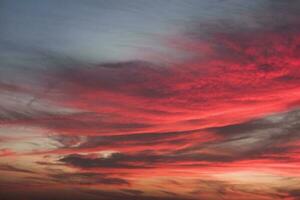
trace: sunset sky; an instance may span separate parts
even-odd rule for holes
[[[91,0],[0,0],[0,200],[282,200],[300,200],[300,1],[294,0]]]

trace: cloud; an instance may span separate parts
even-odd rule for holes
[[[0,165],[0,171],[14,172],[27,173],[31,174],[34,173],[33,171],[25,169],[18,168],[10,165]]]
[[[205,143],[216,139],[215,135],[206,133],[200,130],[191,130],[189,131],[167,132],[155,132],[132,134],[115,135],[99,136],[87,136],[83,137],[75,136],[69,136],[67,135],[59,137],[52,137],[63,145],[59,152],[67,151],[80,152],[90,152],[104,150],[108,149],[123,150],[131,151],[132,150],[140,150],[151,147],[154,148],[164,150],[172,148],[177,148],[180,146],[188,145],[192,143]],[[66,144],[64,144],[68,141],[77,141],[77,144],[72,146],[72,148]]]
[[[153,155],[149,155],[141,153],[142,154],[131,155],[119,153],[113,153],[112,155],[107,158],[101,158],[103,157],[97,158],[91,158],[86,156],[78,155],[79,154],[68,155],[65,157],[59,160],[59,161],[72,165],[76,167],[87,168],[127,168],[131,169],[140,168],[146,168],[150,166],[145,166],[144,163],[140,164],[139,163],[141,162],[152,163],[156,161],[160,157]]]
[[[173,199],[178,200],[188,200],[192,198],[186,198],[178,196],[178,197],[159,196],[149,195],[142,195],[139,193],[138,195],[136,192],[132,193],[128,193],[128,190],[121,192],[109,192],[98,190],[86,190],[85,192],[96,196],[101,199],[103,198],[104,199],[113,200],[123,198],[121,199],[127,200],[137,198],[137,199],[146,200],[151,200],[149,199],[158,200],[169,200]]]
[[[7,109],[7,102],[1,107],[2,113],[2,123],[16,123],[42,127],[62,134],[79,135],[83,132],[94,135],[151,132],[166,130],[170,131],[189,130],[216,126],[220,126],[247,120],[272,112],[280,111],[289,106],[295,107],[299,98],[299,74],[297,68],[298,59],[296,55],[299,41],[298,36],[299,30],[256,29],[247,31],[229,32],[225,29],[219,29],[208,37],[192,37],[187,34],[171,40],[175,48],[191,54],[192,58],[178,63],[173,62],[154,64],[150,62],[137,60],[125,62],[118,62],[91,64],[51,52],[39,52],[36,56],[46,65],[39,67],[28,67],[37,84],[26,84],[27,103],[18,103]],[[47,102],[46,106],[53,104],[61,108],[71,108],[75,114],[65,115],[66,113],[52,112],[48,109],[44,110],[36,109],[37,102],[43,103]],[[18,92],[12,92],[7,95],[24,97]],[[192,32],[202,34],[202,29],[195,28]],[[206,45],[209,50],[203,50],[202,45]],[[20,67],[18,73],[23,73],[24,69]],[[286,37],[291,42],[286,42]]]
[[[12,133],[1,131],[2,143],[9,147],[0,149],[0,156],[7,165],[0,165],[0,170],[15,175],[6,177],[10,182],[0,183],[2,188],[29,188],[33,190],[37,187],[66,187],[84,189],[76,192],[78,196],[65,191],[58,194],[43,190],[24,196],[30,199],[40,199],[41,195],[49,199],[73,197],[80,199],[139,199],[143,200],[152,199],[162,200],[176,199],[175,195],[179,195],[178,199],[200,198],[209,199],[271,199],[285,197],[297,198],[299,166],[299,126],[300,86],[299,55],[300,35],[298,11],[299,3],[295,1],[284,2],[274,1],[264,1],[253,11],[252,4],[236,10],[223,20],[185,22],[184,32],[160,38],[159,42],[177,53],[150,57],[147,61],[140,58],[121,62],[117,61],[93,63],[54,52],[27,48],[16,48],[14,56],[19,62],[11,64],[9,60],[1,61],[4,67],[0,67],[0,126],[38,127],[42,137],[48,139],[33,149],[28,142],[20,143],[15,132],[16,140],[7,142],[4,136]],[[29,171],[10,165],[16,160],[31,167]],[[22,193],[15,198],[13,193],[1,195],[10,199],[17,199],[23,197]],[[28,177],[34,171],[44,178]],[[100,184],[103,190],[86,189],[98,188]],[[31,149],[20,153],[19,149]],[[10,50],[17,47],[7,46]],[[297,180],[290,180],[291,175]],[[43,149],[48,145],[52,148]],[[106,188],[113,188],[112,192]]]
[[[204,134],[200,132],[187,133],[186,143],[190,145],[179,149],[170,149],[166,151],[152,150],[137,150],[132,153],[112,153],[109,157],[94,156],[75,154],[67,155],[58,161],[60,161],[72,166],[82,168],[103,168],[142,169],[153,168],[162,166],[175,165],[188,167],[187,163],[199,164],[204,166],[211,166],[213,163],[224,164],[255,159],[270,159],[274,162],[285,160],[288,162],[298,162],[296,158],[289,157],[289,153],[299,148],[292,142],[300,140],[298,132],[299,126],[299,110],[291,110],[293,111],[268,116],[263,118],[237,124],[209,129],[207,131],[223,136],[219,139],[210,141],[197,143],[193,134]],[[143,144],[145,140],[153,145],[166,145],[163,139],[168,139],[183,133],[163,133],[166,135],[158,135],[150,137],[148,135],[110,136],[102,138],[100,137],[95,139],[91,137],[78,148],[83,150],[86,148],[97,148],[97,146],[107,145],[112,147],[118,144],[118,141],[124,141],[128,149],[136,149],[135,146]],[[133,139],[134,143],[130,143],[131,139]],[[180,144],[175,139],[175,143]],[[238,147],[239,151],[235,151]]]
[[[235,153],[240,154],[241,158],[248,159],[253,157],[258,158],[262,157],[266,158],[273,155],[285,155],[287,160],[290,160],[287,153],[298,148],[298,146],[292,143],[299,140],[300,136],[298,132],[299,128],[299,108],[288,112],[271,115],[264,118],[253,120],[239,124],[232,125],[211,129],[214,133],[223,135],[230,136],[228,140],[220,144],[221,147],[230,148],[235,152],[235,148],[239,147],[240,151]],[[277,157],[273,157],[274,160]]]
[[[54,174],[49,176],[55,179],[55,181],[60,182],[65,184],[69,184],[88,185],[95,185],[99,184],[110,185],[129,185],[129,182],[124,179],[118,178],[110,177],[106,174],[94,173],[63,173],[59,174]]]
[[[7,148],[3,148],[5,149],[0,149],[0,157],[9,156],[15,155],[15,152],[14,152]]]

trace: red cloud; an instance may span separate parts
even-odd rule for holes
[[[32,156],[46,155],[52,158],[51,162],[36,162],[42,166],[70,168],[74,173],[64,173],[54,174],[50,169],[44,176],[56,184],[67,185],[66,181],[57,181],[61,178],[73,179],[74,184],[98,185],[96,184],[117,185],[124,192],[140,195],[144,192],[128,189],[128,185],[138,186],[150,191],[157,191],[156,183],[162,189],[169,190],[164,195],[171,195],[172,187],[194,199],[199,195],[212,199],[220,197],[231,199],[264,199],[281,198],[297,196],[299,188],[286,187],[280,182],[285,181],[292,185],[300,182],[299,175],[299,128],[300,82],[300,30],[291,26],[286,29],[266,29],[230,31],[218,30],[208,36],[196,29],[194,37],[184,34],[180,36],[168,38],[166,42],[168,46],[186,55],[183,60],[166,57],[167,62],[156,64],[161,60],[153,62],[135,61],[116,63],[104,63],[97,65],[87,65],[80,63],[60,66],[58,61],[44,73],[39,71],[36,76],[46,78],[42,87],[32,92],[43,100],[62,107],[72,108],[74,112],[66,113],[41,111],[32,109],[28,112],[4,108],[0,114],[1,124],[10,125],[38,126],[49,132],[48,139],[55,141],[56,148],[45,152],[36,150],[26,154]],[[183,187],[165,186],[158,182],[164,177],[168,179],[175,178],[191,187],[191,191]],[[213,186],[207,187],[208,197],[199,190],[199,185],[193,182],[202,179],[216,179]],[[13,152],[7,149],[1,149],[0,157],[15,156]],[[41,177],[30,177],[43,186]],[[265,190],[256,188],[254,182],[258,181]],[[15,89],[0,84],[0,90]],[[255,173],[259,175],[257,181],[250,176]],[[243,175],[247,176],[244,184],[239,178]],[[102,151],[113,151],[105,157]],[[110,199],[121,198],[117,195]],[[233,179],[228,181],[225,176]]]

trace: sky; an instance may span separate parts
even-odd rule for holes
[[[66,200],[220,200],[296,200],[300,199],[300,10],[300,2],[296,0],[283,1],[277,0],[114,0],[89,0],[85,1],[73,0],[0,0],[0,200]]]

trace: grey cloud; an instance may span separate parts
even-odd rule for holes
[[[76,167],[87,168],[126,168],[130,169],[143,168],[148,168],[152,165],[151,163],[157,162],[157,161],[162,158],[158,156],[153,154],[145,154],[141,153],[132,155],[120,153],[113,153],[110,157],[106,158],[91,158],[84,156],[76,154],[74,154],[68,155],[59,160],[60,161],[71,165]],[[136,164],[136,162],[144,162],[141,164]]]
[[[149,146],[157,144],[185,144],[190,142],[189,136],[195,136],[194,141],[197,137],[196,136],[201,137],[201,130],[193,130],[189,131],[185,131],[167,132],[151,132],[147,133],[127,134],[122,135],[102,136],[94,136],[86,137],[86,141],[81,144],[78,148],[81,149],[85,149],[97,147],[114,146],[114,145],[121,146],[137,146],[142,145]]]
[[[139,194],[141,193],[137,194],[136,192],[132,193],[128,193],[128,190],[121,192],[113,192],[97,190],[85,190],[84,192],[97,196],[99,199],[112,200],[122,199],[127,200],[137,199],[142,200],[192,200],[193,198],[180,197],[179,194],[177,197],[171,196],[173,197],[165,196],[154,196]]]
[[[34,172],[30,170],[18,168],[14,166],[8,165],[0,165],[0,171],[14,172],[25,173],[33,174]]]
[[[231,161],[243,159],[258,158],[265,158],[269,155],[276,154],[280,159],[280,155],[298,147],[291,145],[286,145],[288,142],[300,139],[300,135],[299,131],[300,125],[300,113],[299,109],[295,109],[288,112],[280,113],[238,124],[230,125],[222,127],[211,128],[207,130],[223,136],[225,138],[221,141],[218,141],[203,145],[195,145],[178,151],[178,153],[187,154],[203,150],[211,150],[219,152],[221,156],[223,151],[228,156],[224,156],[225,160]],[[286,156],[285,159],[289,160]]]
[[[207,130],[224,136],[223,139],[199,144],[196,143],[188,147],[175,150],[170,149],[168,152],[159,153],[154,151],[143,151],[130,154],[116,153],[107,158],[92,158],[77,154],[67,155],[59,161],[76,167],[89,168],[150,168],[154,167],[158,164],[166,164],[180,162],[182,166],[186,164],[181,162],[192,161],[195,162],[202,161],[206,161],[210,163],[219,162],[230,162],[255,158],[266,158],[270,155],[276,155],[278,159],[289,161],[285,154],[296,147],[292,145],[285,145],[287,142],[299,139],[299,110],[292,111],[269,116],[267,117],[239,124],[215,128]],[[93,137],[88,139],[86,144],[84,142],[80,148],[89,148],[105,145],[105,143],[112,143],[109,145],[117,145],[118,143],[127,142],[125,145],[131,145],[135,146],[141,144],[163,144],[164,139],[175,137],[185,133],[177,132],[172,133],[152,136],[147,134],[137,135],[109,136],[95,138],[94,142],[91,142]],[[190,143],[191,139],[185,142]],[[214,152],[212,153],[203,153],[205,152]],[[176,143],[176,139],[173,141]]]
[[[96,173],[85,173],[81,172],[83,173],[68,173],[54,174],[49,176],[55,179],[55,181],[60,182],[67,184],[72,184],[91,185],[99,184],[114,185],[129,185],[129,183],[127,180],[120,178],[110,177],[110,176],[106,174]]]

